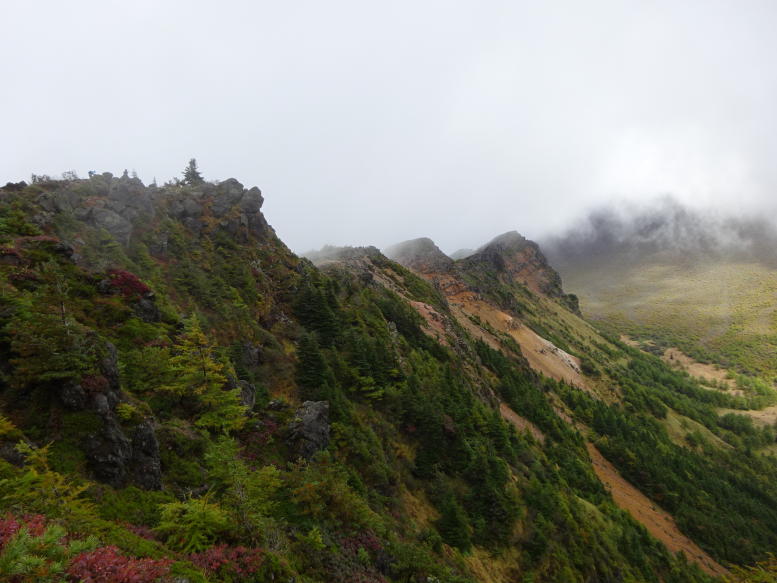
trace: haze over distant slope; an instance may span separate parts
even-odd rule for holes
[[[667,196],[643,207],[604,207],[594,210],[584,219],[562,234],[539,242],[551,263],[559,269],[574,271],[571,264],[593,267],[614,261],[643,261],[647,259],[678,262],[719,260],[723,259],[759,261],[771,265],[777,265],[777,231],[772,223],[762,217],[753,216],[739,217],[722,215],[711,210],[706,212],[694,210]]]
[[[629,210],[608,208],[597,210],[566,233],[543,242],[543,247],[550,261],[563,276],[567,289],[579,294],[584,314],[603,321],[617,331],[648,336],[667,344],[678,344],[701,358],[720,361],[750,373],[772,373],[777,350],[772,338],[777,328],[774,305],[777,298],[777,232],[772,223],[760,217],[734,217],[692,210],[667,197],[651,206]]]

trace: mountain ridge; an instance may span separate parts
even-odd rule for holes
[[[588,580],[706,581],[723,571],[709,568],[714,560],[742,565],[759,560],[777,539],[775,473],[767,458],[753,452],[775,438],[768,428],[756,431],[737,416],[716,415],[716,406],[738,411],[771,402],[774,394],[745,386],[737,396],[709,390],[650,356],[602,334],[575,313],[575,305],[537,245],[512,232],[499,237],[468,258],[452,261],[428,239],[404,249],[408,269],[374,248],[329,248],[306,259],[297,257],[280,241],[261,212],[263,194],[232,179],[214,185],[198,179],[147,187],[131,177],[96,174],[89,178],[10,185],[0,189],[0,370],[0,508],[11,537],[0,540],[0,565],[9,540],[20,549],[23,529],[63,528],[72,538],[50,536],[38,552],[67,559],[41,563],[71,579],[107,558],[138,574],[142,560],[159,574],[144,580],[229,581],[243,580],[469,582]],[[591,443],[632,485],[676,518],[679,530],[713,558],[677,558],[615,504],[595,472],[586,444]],[[727,447],[718,448],[690,429],[667,429],[676,418],[707,431]],[[72,539],[83,547],[69,552],[63,545]]]

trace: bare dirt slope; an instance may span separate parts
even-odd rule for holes
[[[500,413],[503,418],[509,422],[520,431],[528,431],[535,439],[541,443],[545,442],[545,436],[539,428],[530,421],[514,412],[509,406],[504,403],[500,403]]]
[[[593,467],[598,477],[610,492],[616,504],[631,515],[634,519],[643,524],[650,534],[665,544],[671,552],[683,552],[689,560],[699,565],[701,569],[713,576],[727,575],[728,571],[713,559],[692,541],[681,533],[671,515],[662,509],[621,476],[610,462],[609,463],[592,443],[586,443],[587,448],[593,463]]]
[[[734,390],[736,385],[734,379],[728,377],[728,371],[710,364],[700,363],[676,348],[672,347],[666,349],[661,359],[671,366],[687,372],[692,376],[704,382],[724,383]],[[732,394],[742,394],[742,391],[735,390]]]
[[[563,381],[572,386],[588,390],[587,382],[581,373],[579,359],[567,353],[539,335],[516,319],[487,302],[475,298],[470,294],[460,294],[448,298],[452,307],[452,312],[463,325],[472,331],[470,316],[476,317],[496,331],[507,334],[519,344],[522,353],[534,370],[556,380]]]

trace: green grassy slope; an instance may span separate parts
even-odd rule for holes
[[[692,265],[645,262],[613,270],[604,265],[591,268],[567,269],[564,276],[567,287],[580,295],[584,313],[613,331],[656,340],[665,346],[677,346],[701,361],[718,363],[743,373],[773,377],[777,370],[777,270],[759,263],[739,261],[698,262]]]

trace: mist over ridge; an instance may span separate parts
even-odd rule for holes
[[[671,196],[664,196],[638,204],[621,202],[597,207],[562,231],[539,238],[539,244],[552,263],[562,269],[569,263],[589,263],[604,264],[609,261],[642,261],[648,258],[672,262],[691,262],[714,261],[725,259],[755,261],[771,266],[777,266],[777,228],[772,220],[755,212],[734,213],[717,208],[700,209],[692,207]]]

